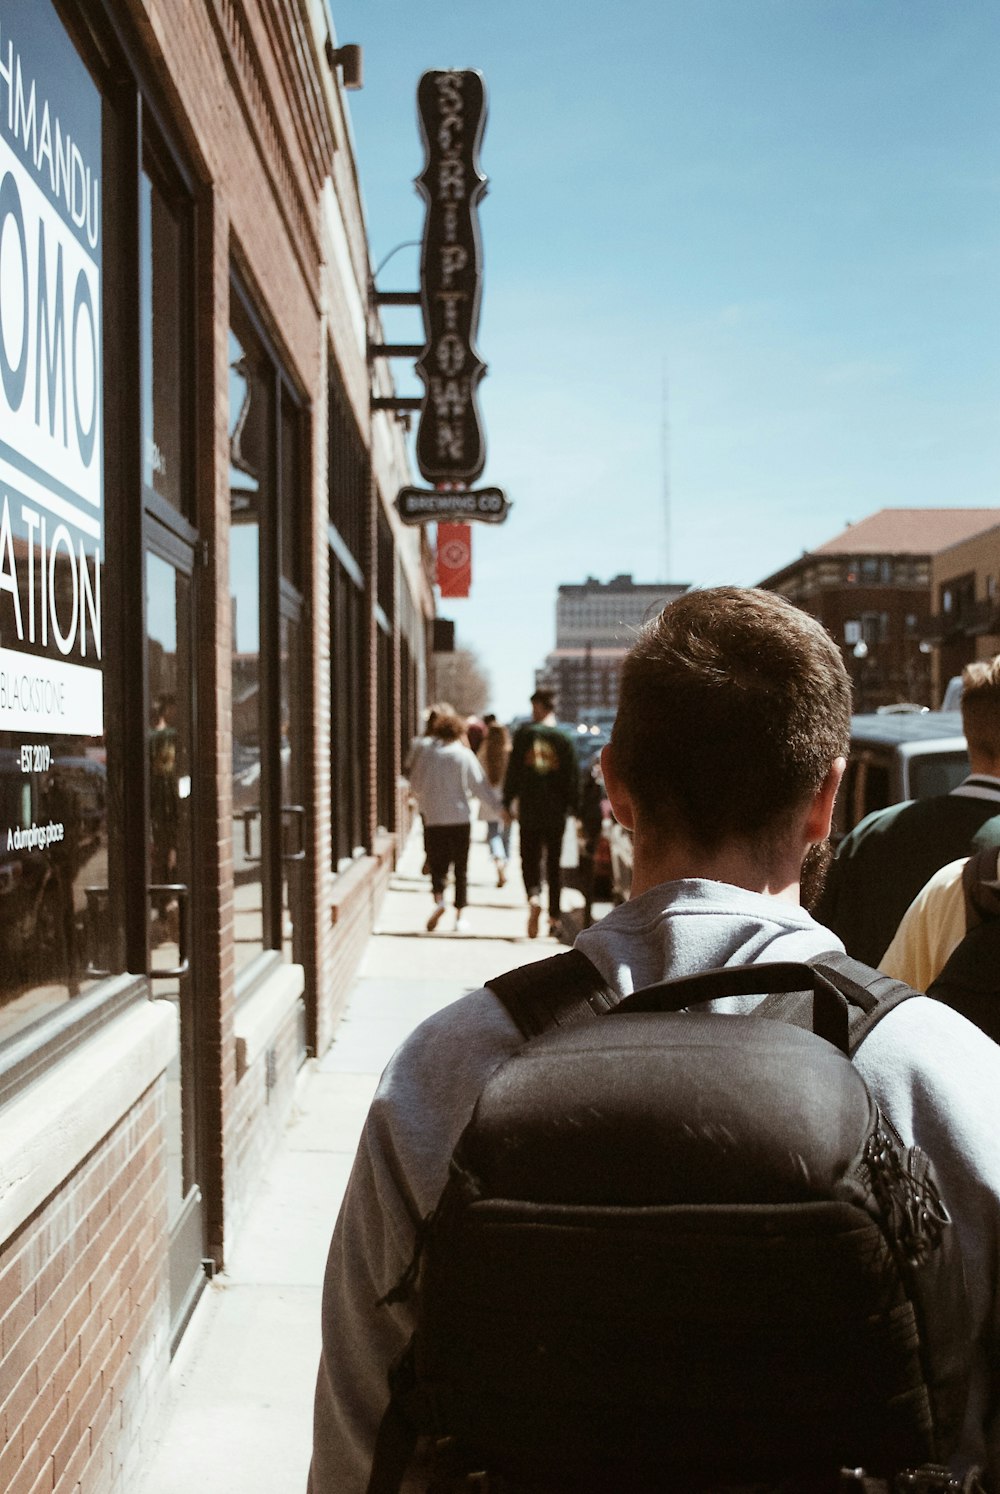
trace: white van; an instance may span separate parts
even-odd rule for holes
[[[851,744],[848,765],[838,799],[834,818],[833,839],[835,844],[869,813],[901,801],[947,794],[966,777],[971,769],[959,711],[915,714],[865,714],[852,717]]]

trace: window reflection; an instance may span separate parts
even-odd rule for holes
[[[301,917],[305,852],[305,821],[301,775],[301,702],[299,685],[302,673],[301,658],[301,631],[297,623],[284,616],[281,620],[281,745],[282,816],[283,820],[282,947],[287,959],[302,959],[301,942],[302,930],[296,926],[296,919]]]
[[[23,741],[3,732],[0,749],[0,1041],[91,986],[112,961],[108,901],[107,804],[104,739],[33,736]]]
[[[183,512],[185,489],[183,463],[184,353],[182,331],[186,324],[184,294],[186,279],[186,231],[148,171],[143,172],[140,190],[140,338],[142,382],[142,459],[144,484],[177,509]]]
[[[234,307],[234,327],[230,334],[229,403],[231,532],[230,537],[230,590],[233,640],[232,651],[233,830],[234,904],[236,967],[241,968],[264,950],[262,843],[261,641],[260,522],[267,491],[270,412],[267,371],[251,342],[251,336]]]

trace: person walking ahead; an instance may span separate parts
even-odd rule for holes
[[[484,738],[477,752],[477,756],[491,785],[498,791],[502,790],[511,750],[511,738],[507,727],[498,722],[495,715],[487,715],[484,719],[486,729]],[[503,888],[506,881],[506,866],[509,854],[509,821],[491,817],[487,823],[486,833],[487,843],[497,870],[497,886]]]
[[[567,736],[556,725],[553,693],[540,688],[531,696],[532,722],[516,729],[504,783],[503,802],[509,813],[517,800],[522,872],[529,903],[528,938],[538,935],[541,907],[542,861],[544,856],[548,895],[549,933],[558,936],[560,931],[561,905],[560,855],[566,817],[577,809],[578,773],[575,752]]]
[[[499,794],[492,788],[474,754],[463,741],[464,723],[451,709],[439,709],[431,731],[431,740],[417,756],[411,771],[410,786],[416,795],[424,825],[425,847],[430,868],[434,907],[427,921],[427,931],[434,931],[445,911],[444,890],[450,868],[454,865],[456,932],[468,932],[464,912],[467,899],[467,866],[471,833],[470,795],[478,797],[491,817],[499,818],[503,812]]]

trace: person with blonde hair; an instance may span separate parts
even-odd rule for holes
[[[470,931],[464,912],[467,901],[467,868],[471,834],[470,797],[477,797],[491,816],[503,815],[502,799],[488,782],[480,764],[464,740],[465,723],[452,708],[438,708],[429,741],[414,760],[409,783],[417,798],[424,827],[424,841],[431,877],[434,906],[425,926],[430,933],[437,927],[445,911],[444,893],[450,869],[455,868],[455,932]]]
[[[477,754],[488,781],[493,788],[501,794],[511,750],[511,739],[509,731],[492,713],[484,717],[485,734]],[[509,822],[497,817],[488,819],[486,830],[487,844],[496,866],[498,888],[504,888],[506,881],[506,869],[509,853]]]

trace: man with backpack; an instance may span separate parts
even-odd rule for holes
[[[800,906],[800,890],[822,858],[849,735],[850,689],[839,651],[816,621],[772,593],[723,587],[678,598],[642,633],[623,667],[618,718],[603,765],[614,813],[634,833],[633,898],[579,937],[552,989],[506,976],[425,1021],[390,1061],[369,1114],[329,1255],[309,1494],[428,1488],[414,1472],[394,1408],[405,1402],[419,1431],[436,1419],[421,1369],[459,1340],[469,1368],[462,1394],[487,1403],[483,1427],[508,1398],[511,1459],[533,1489],[530,1459],[551,1439],[573,1460],[572,1431],[600,1463],[604,1438],[625,1461],[657,1433],[647,1382],[668,1383],[674,1354],[686,1368],[658,1409],[664,1418],[696,1379],[702,1407],[671,1426],[685,1444],[683,1477],[670,1467],[671,1439],[654,1450],[663,1472],[610,1479],[579,1460],[547,1477],[549,1488],[685,1491],[706,1486],[700,1473],[719,1467],[717,1484],[776,1483],[772,1426],[798,1396],[825,1405],[832,1447],[841,1417],[882,1392],[882,1366],[872,1367],[863,1314],[848,1318],[849,1282],[875,1259],[874,1247],[854,1257],[846,1234],[812,1277],[809,1262],[830,1243],[810,1233],[808,1248],[786,1250],[803,1223],[794,1206],[740,1197],[741,1180],[764,1161],[801,1178],[809,1220],[839,1218],[840,1204],[809,1203],[813,1152],[794,1124],[777,1162],[767,1125],[753,1140],[706,1106],[722,1075],[741,1127],[772,1116],[803,1112],[831,1062],[845,1087],[837,1116],[821,1111],[813,1128],[818,1145],[843,1133],[852,1080],[877,1119],[851,1187],[879,1191],[896,1218],[871,1291],[878,1297],[896,1270],[932,1271],[924,1301],[927,1342],[953,1337],[879,1417],[929,1403],[951,1431],[939,1450],[959,1474],[921,1473],[912,1489],[958,1489],[973,1464],[1000,1470],[1000,1125],[1000,1049],[947,1007],[901,989],[885,1000],[863,970],[853,993],[871,1008],[851,1065],[811,1033],[752,1017],[760,991],[798,989],[771,977],[795,962],[837,957],[838,941]],[[615,1014],[635,992],[673,978],[757,966],[761,980],[674,1020],[676,1084],[648,1080],[645,1014]],[[585,1284],[577,1337],[547,1333],[566,1277]],[[643,1332],[648,1317],[668,1326],[641,1364],[604,1354],[607,1342]],[[457,1299],[450,1320],[428,1325],[428,1304],[449,1302],[454,1271],[493,1282],[493,1292]],[[683,1090],[681,1124],[658,1138],[628,1104],[638,1089],[648,1115]],[[778,1355],[766,1370],[772,1312],[784,1314],[780,1342],[802,1360],[791,1392]],[[490,1226],[443,1270],[450,1221],[472,1228],[477,1214]],[[500,1210],[462,1187],[491,1170],[507,1190]],[[501,1361],[505,1316],[527,1322],[521,1360]],[[960,1303],[945,1246],[951,1229],[960,1241],[968,1287]],[[549,1031],[548,1010],[568,1024],[572,1076],[555,1069],[564,1030]],[[825,1361],[844,1354],[847,1386],[841,1409]],[[678,1234],[672,1248],[647,1248],[665,1219]],[[582,1417],[570,1386],[580,1364],[589,1407]],[[703,1288],[714,1259],[727,1263],[712,1299]],[[712,1400],[731,1408],[731,1424],[713,1431]],[[724,1464],[731,1439],[748,1449],[742,1468]],[[881,1315],[901,1326],[913,1307],[901,1301]],[[553,1276],[561,1236],[577,1242]],[[826,1336],[813,1338],[813,1311],[825,1312]],[[600,1220],[580,1236],[575,1226],[596,1207]],[[523,1252],[515,1274],[508,1251],[515,1234]],[[475,1487],[518,1488],[505,1474]],[[794,1108],[783,1105],[788,1078],[798,1083]],[[967,1411],[955,1386],[970,1371]],[[719,1214],[734,1221],[732,1239],[717,1229]],[[565,992],[582,979],[575,1014]],[[925,1342],[917,1326],[896,1344]],[[585,1337],[592,1318],[608,1338]],[[740,1418],[740,1393],[756,1411]],[[565,1098],[578,1083],[584,1104]],[[726,1359],[706,1347],[726,1341]]]

